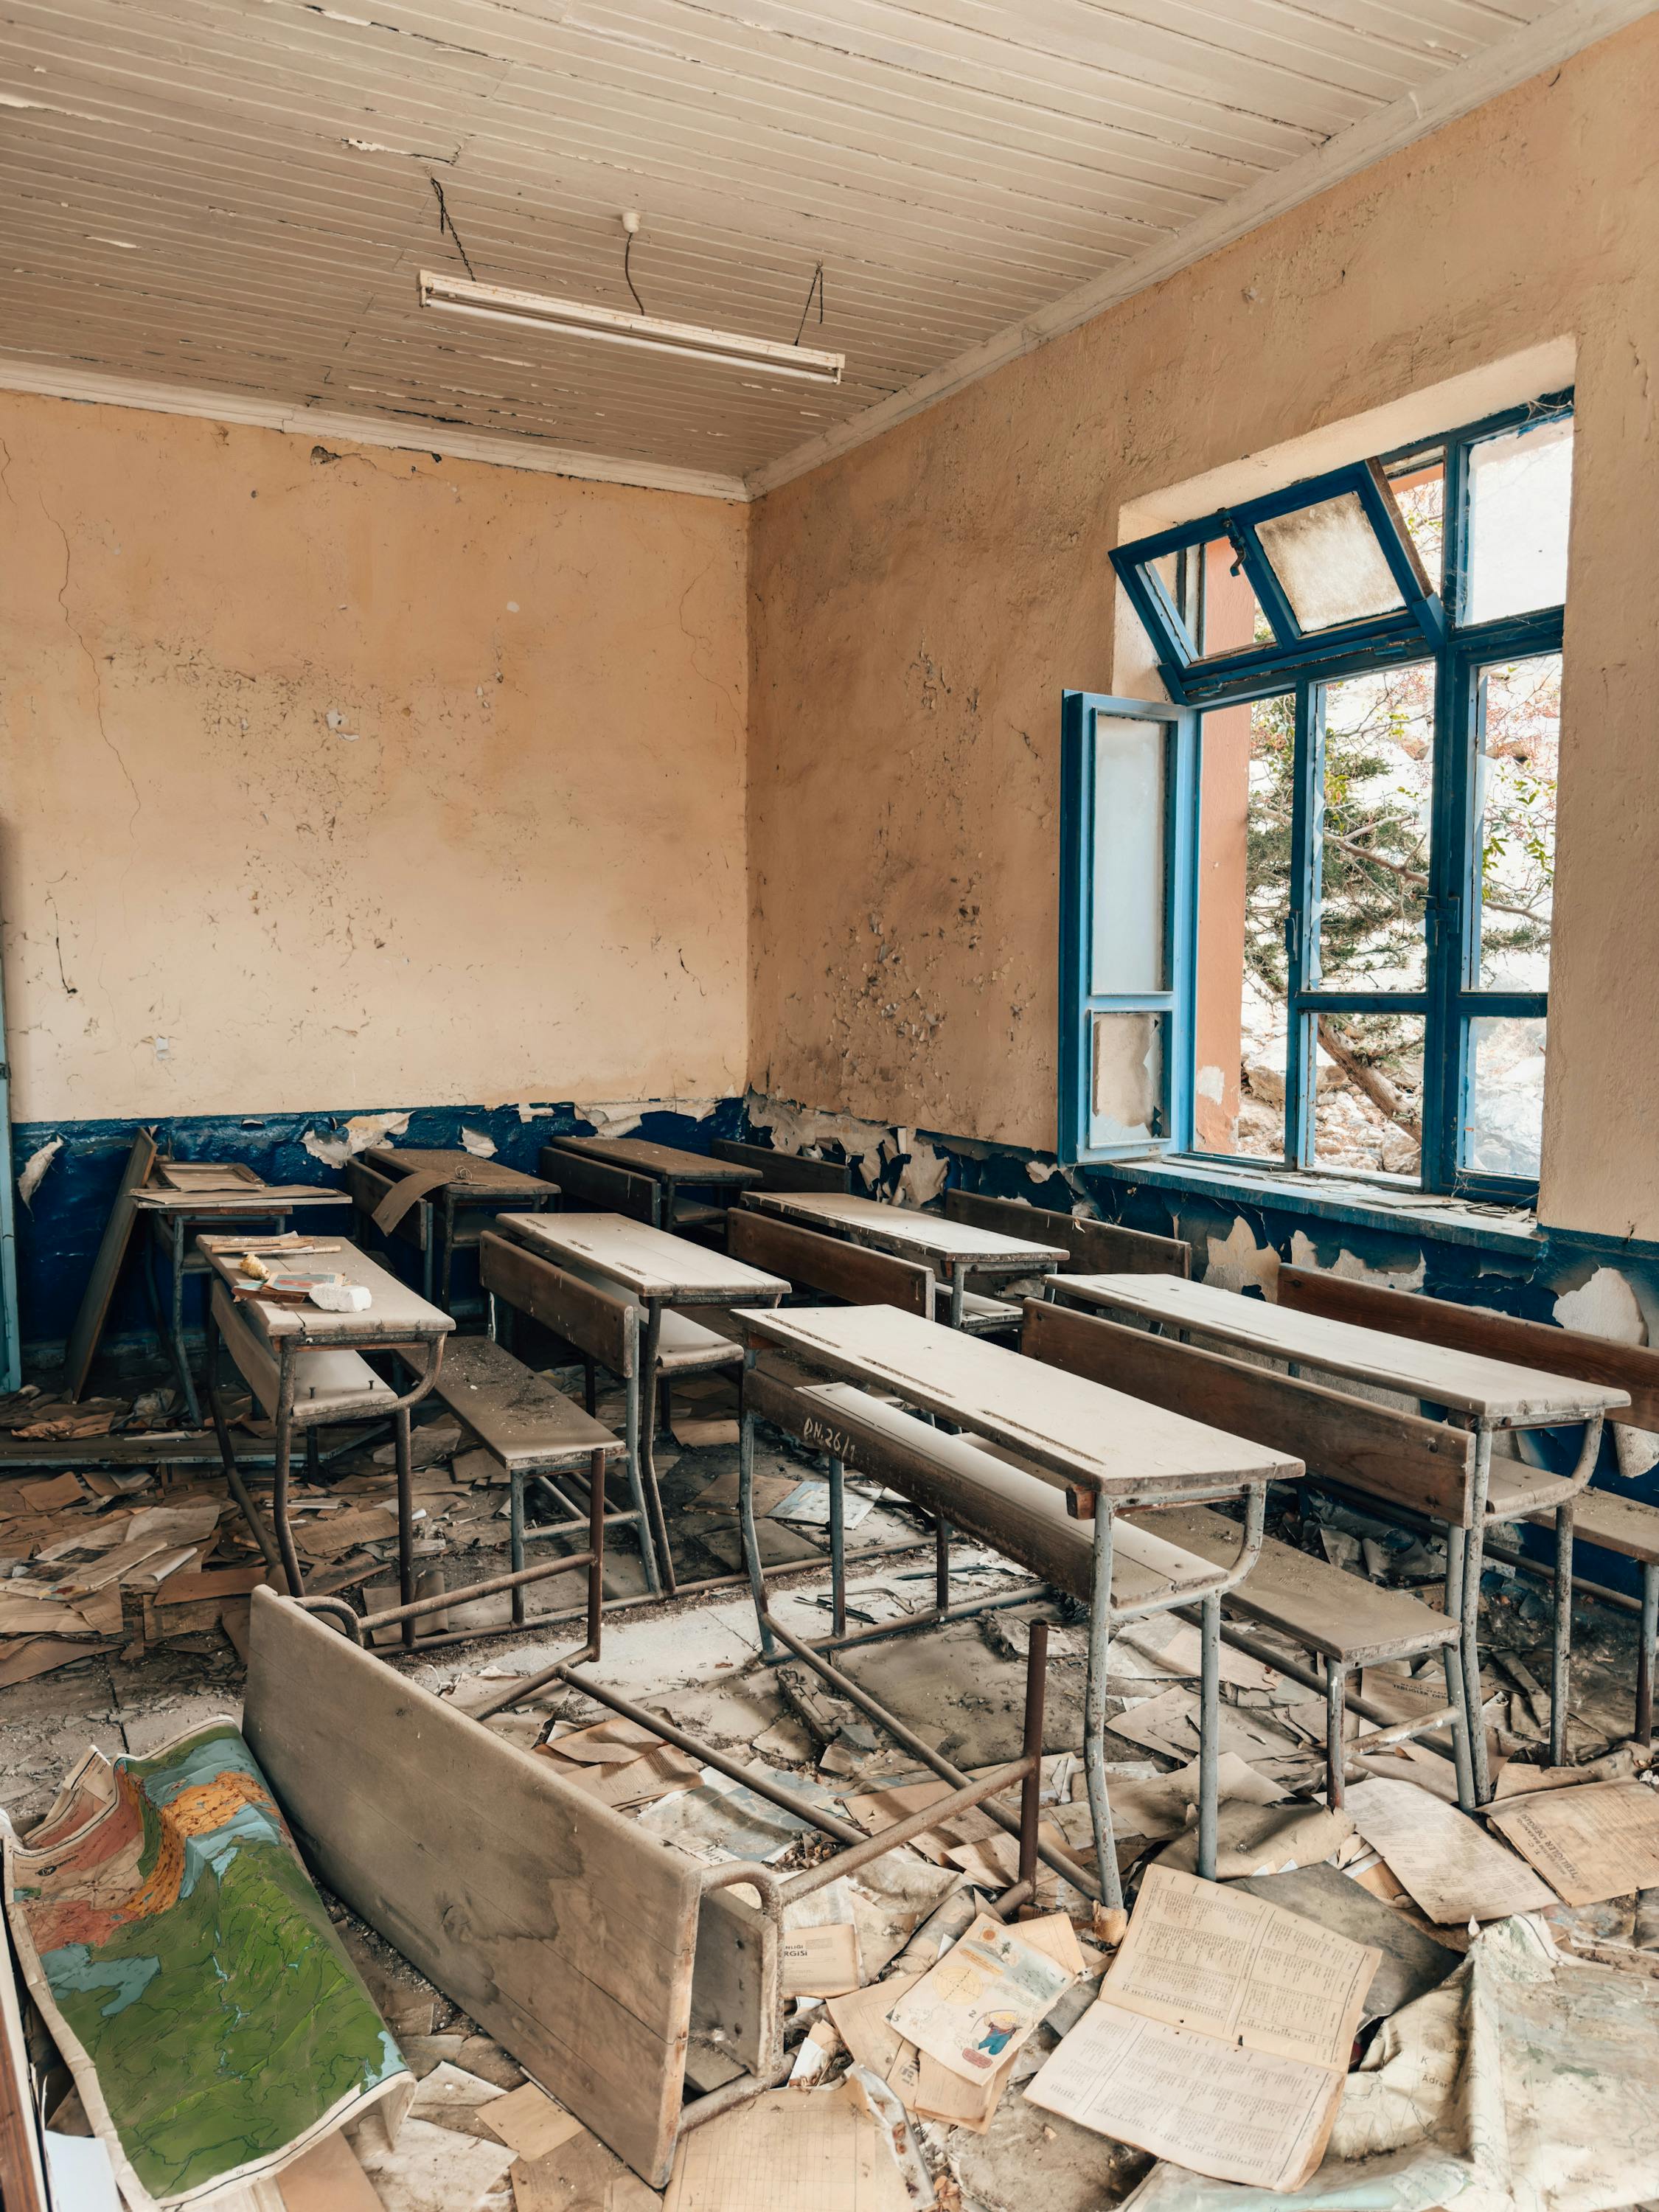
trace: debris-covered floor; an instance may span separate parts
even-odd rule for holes
[[[1219,1873],[1328,1932],[1378,1950],[1328,2158],[1383,2158],[1404,2208],[1471,2186],[1470,2203],[1609,2203],[1659,2191],[1659,2124],[1630,2117],[1604,2154],[1644,2185],[1626,2199],[1538,2181],[1559,2166],[1563,2130],[1603,2124],[1589,2087],[1567,2094],[1540,2054],[1599,2027],[1604,2083],[1659,2029],[1659,1868],[1642,1856],[1648,1789],[1603,1841],[1654,1881],[1577,1907],[1558,1902],[1498,1833],[1457,1814],[1449,1759],[1423,1743],[1364,1759],[1345,1812],[1324,1806],[1324,1703],[1305,1686],[1231,1648],[1224,1650]],[[154,1469],[72,1467],[0,1475],[0,1539],[10,1574],[0,1626],[0,1797],[19,1832],[36,1822],[87,1747],[143,1756],[240,1702],[249,1595],[264,1563],[211,1467],[165,1459],[172,1401],[164,1388],[128,1375],[70,1413],[41,1389],[0,1407],[13,1447],[70,1448],[52,1425],[98,1420],[156,1455]],[[975,1810],[817,1893],[804,1979],[825,1992],[792,1998],[794,2096],[831,2096],[849,2067],[888,2081],[903,2106],[897,2203],[1085,2212],[1144,2185],[1150,2203],[1195,2208],[1226,2192],[1056,2109],[1080,2094],[1057,2069],[1040,2103],[1026,2091],[1073,2033],[1107,2034],[1114,2008],[1095,2005],[1115,1936],[1075,1890],[1045,1871],[1031,1949],[1059,1915],[1072,1924],[1048,1945],[1062,1995],[1017,2034],[989,2089],[918,2052],[886,2020],[1014,1870],[1014,1841]],[[737,1583],[735,1402],[728,1383],[708,1381],[679,1393],[657,1456],[681,1579],[730,1577],[702,1595],[608,1615],[601,1674],[609,1686],[867,1829],[944,1790],[800,1666],[764,1662],[746,1591]],[[656,2203],[653,2194],[372,1931],[331,1899],[328,1908],[420,2085],[394,2147],[376,2110],[347,2130],[374,2201],[405,2212]],[[1043,1776],[1045,1833],[1085,1856],[1091,1838],[1079,1762],[1085,1638],[1066,1607],[1030,1602],[853,1654],[848,1670],[969,1773],[1018,1756],[1029,1620],[1052,1622]],[[1486,1717],[1500,1807],[1533,1790],[1643,1776],[1647,1758],[1630,1747],[1636,1620],[1601,1601],[1577,1607],[1568,1771],[1547,1771],[1548,1588],[1498,1555],[1486,1578]],[[829,1848],[815,1831],[560,1686],[487,1723],[684,1852],[799,1867]],[[1149,1867],[1193,1869],[1199,1637],[1168,1616],[1119,1636],[1112,1656],[1108,1749],[1120,1861],[1132,1903]],[[392,1452],[384,1431],[325,1432],[320,1465],[295,1498],[300,1545],[316,1590],[378,1592],[396,1577]],[[440,1407],[415,1429],[422,1571],[459,1589],[505,1567],[507,1487],[494,1463]],[[391,1661],[463,1709],[544,1668],[580,1637],[576,1574],[531,1587],[524,1629]],[[801,1563],[777,1610],[799,1635],[824,1633],[828,1605],[821,1464],[788,1451],[763,1450],[757,1466],[763,1547],[769,1562]],[[1273,1532],[1358,1574],[1430,1592],[1444,1572],[1438,1547],[1309,1490],[1277,1494]],[[851,1618],[864,1625],[928,1608],[934,1595],[931,1546],[852,1568]],[[1447,2060],[1533,2112],[1501,2152],[1451,2109]],[[921,1543],[921,1523],[894,1498],[849,1483],[849,1550]],[[365,2184],[335,2142],[286,2184],[288,2206],[349,2204]],[[1403,1716],[1440,1697],[1437,1659],[1421,1679],[1368,1673],[1364,1694]],[[958,1546],[959,1596],[1015,1589],[1017,1571]],[[716,2088],[738,2070],[715,2045],[693,2043],[687,2094]],[[269,1480],[267,1425],[236,1407],[256,1497]],[[641,1595],[638,1553],[619,1538],[606,1566],[612,1596]],[[451,1632],[505,1618],[507,1599],[457,1599]],[[1401,2100],[1430,2124],[1431,2166],[1401,2121]],[[59,2133],[88,2131],[72,2089],[53,2117]],[[1492,2030],[1480,2052],[1468,2040],[1477,2010]]]

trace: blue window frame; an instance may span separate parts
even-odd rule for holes
[[[1562,392],[1376,461],[1336,471],[1117,550],[1113,564],[1153,643],[1170,701],[1156,703],[1070,691],[1062,702],[1060,1157],[1079,1162],[1164,1151],[1237,1164],[1242,1153],[1217,1146],[1194,1065],[1200,963],[1215,980],[1200,921],[1208,725],[1231,708],[1267,715],[1277,732],[1267,950],[1274,999],[1272,1053],[1283,1052],[1282,1121],[1249,1157],[1302,1170],[1340,1165],[1322,1151],[1321,1073],[1394,1103],[1401,1129],[1417,1131],[1422,1187],[1524,1203],[1534,1196],[1553,824],[1553,691],[1562,635],[1572,398]],[[1351,821],[1353,678],[1406,685],[1420,706],[1413,796],[1385,799],[1392,848]],[[1411,1038],[1415,1090],[1395,1091],[1346,1039],[1353,1022]],[[1349,878],[1399,891],[1388,957],[1373,953],[1344,903]],[[1432,483],[1439,514],[1404,513],[1392,486]],[[1510,885],[1517,865],[1530,872],[1524,899]],[[1536,696],[1524,714],[1514,703],[1529,682]]]

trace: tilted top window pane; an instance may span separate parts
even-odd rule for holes
[[[1573,420],[1569,416],[1528,425],[1479,442],[1470,448],[1468,578],[1462,620],[1471,625],[1565,602],[1573,441]]]
[[[1402,611],[1407,604],[1358,492],[1346,493],[1258,523],[1255,533],[1304,633],[1316,632]]]

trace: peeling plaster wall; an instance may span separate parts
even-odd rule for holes
[[[744,899],[746,509],[738,505],[362,447],[328,453],[301,436],[33,398],[0,398],[5,574],[0,599],[0,883],[14,1118],[36,1123],[551,1098],[715,1097],[742,1091],[746,1045]]]
[[[1054,1141],[1059,707],[1062,687],[1113,688],[1115,592],[1107,557],[1124,504],[1557,337],[1577,343],[1578,442],[1566,653],[1554,985],[1542,1213],[1553,1224],[1613,1235],[1659,1238],[1659,914],[1650,859],[1659,838],[1659,633],[1650,606],[1659,483],[1650,378],[1659,344],[1659,139],[1634,124],[1659,101],[1659,21],[1649,19],[762,501],[751,531],[751,1079],[757,1088],[880,1121],[913,1122],[1037,1148]]]

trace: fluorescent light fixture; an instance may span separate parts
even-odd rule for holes
[[[686,359],[823,384],[840,383],[846,356],[748,336],[617,312],[580,301],[531,294],[422,270],[418,277],[421,304],[441,311],[678,356]]]

